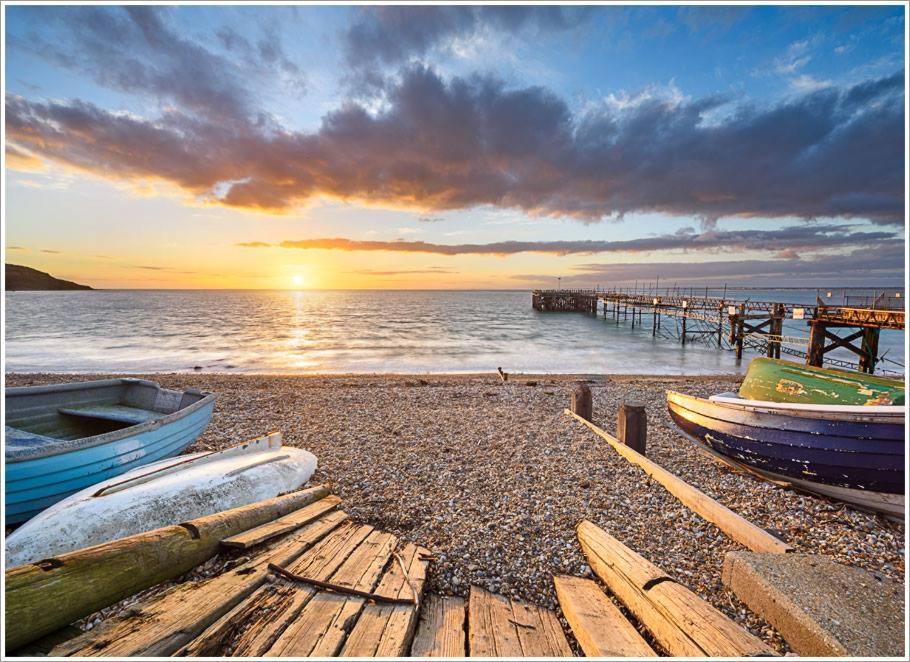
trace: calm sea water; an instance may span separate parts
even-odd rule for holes
[[[111,290],[83,292],[6,292],[6,371],[115,372],[191,371],[197,366],[208,371],[276,373],[352,373],[491,372],[501,365],[506,371],[556,373],[691,374],[740,372],[732,352],[720,351],[692,342],[683,347],[677,342],[652,336],[648,318],[642,328],[580,314],[538,313],[532,309],[530,291],[144,291]],[[738,293],[757,300],[813,302],[815,290]],[[903,365],[903,332],[883,333],[881,348],[889,359]],[[805,323],[790,321],[786,333],[807,336]],[[887,364],[892,370],[904,371],[896,364]]]

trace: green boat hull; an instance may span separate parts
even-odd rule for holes
[[[758,400],[784,403],[834,405],[884,406],[905,404],[905,387],[902,381],[853,372],[813,367],[775,359],[755,358],[750,364],[745,378],[739,390],[740,397],[751,400]]]

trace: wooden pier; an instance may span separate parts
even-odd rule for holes
[[[535,290],[532,294],[533,309],[543,312],[579,312],[596,315],[600,309],[604,318],[617,323],[631,321],[632,328],[645,325],[645,317],[649,318],[652,336],[661,336],[683,343],[696,342],[734,351],[739,361],[747,348],[771,358],[780,358],[782,353],[806,358],[806,364],[820,367],[826,364],[857,369],[872,374],[880,360],[878,352],[879,336],[882,329],[904,330],[905,318],[903,299],[896,297],[845,297],[842,304],[827,303],[817,296],[815,305],[709,296],[707,289],[704,294],[666,289],[661,295],[655,291],[561,289],[557,290]],[[809,330],[808,339],[784,335],[784,319],[805,320]],[[857,363],[825,356],[831,351],[842,347],[858,356]]]

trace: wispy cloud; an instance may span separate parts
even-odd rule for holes
[[[592,15],[589,7],[532,6],[501,5],[497,6],[386,6],[361,8],[357,19],[344,33],[345,52],[349,64],[356,68],[371,67],[379,64],[396,65],[406,61],[413,56],[421,56],[445,43],[452,46],[470,39],[483,30],[513,33],[524,30],[532,30],[537,32],[562,31],[576,26]]]
[[[903,281],[904,249],[902,241],[880,245],[874,261],[870,261],[868,250],[856,250],[843,255],[822,255],[805,260],[774,259],[711,261],[694,263],[680,262],[595,263],[578,266],[574,272],[560,274],[563,285],[576,286],[592,286],[606,282],[624,283],[660,280],[661,283],[679,281],[691,284],[755,284],[759,281],[776,283],[785,282],[805,284],[820,282],[842,285],[858,284],[867,285],[875,282],[892,284],[898,287]],[[512,278],[532,286],[552,283],[555,276],[546,274],[514,274]]]
[[[810,41],[807,39],[791,43],[784,54],[775,60],[775,72],[787,75],[792,74],[801,69],[811,61],[811,56],[809,52]]]
[[[428,275],[441,274],[445,275],[456,274],[459,272],[439,267],[429,267],[422,269],[398,270],[382,270],[362,269],[351,272],[360,275],[383,277],[406,275]]]
[[[58,28],[52,40],[33,35],[28,39],[15,38],[8,39],[8,46],[25,51],[65,69],[87,73],[103,86],[131,93],[139,93],[155,97],[164,105],[174,105],[200,116],[223,122],[262,123],[266,118],[255,105],[254,81],[269,80],[299,91],[305,87],[303,73],[284,53],[279,36],[275,32],[266,30],[261,40],[254,44],[226,27],[219,32],[220,44],[235,57],[231,58],[181,34],[169,24],[167,8],[150,6],[132,5],[123,7],[81,6],[30,8],[41,12],[41,20],[51,29]]]
[[[789,80],[789,86],[798,92],[805,93],[809,93],[833,87],[833,82],[830,80],[823,80],[817,79],[807,74],[802,74]]]
[[[506,241],[481,244],[441,244],[422,241],[397,240],[393,241],[359,240],[344,238],[317,238],[281,241],[278,246],[288,249],[311,250],[376,251],[437,254],[450,256],[459,255],[492,255],[501,256],[527,252],[557,255],[609,253],[634,253],[675,250],[718,253],[752,251],[770,252],[795,256],[799,253],[876,244],[883,241],[893,240],[900,235],[889,231],[858,231],[849,226],[818,224],[792,226],[775,230],[710,230],[699,233],[690,228],[675,233],[630,240],[526,241]],[[271,245],[258,242],[244,242],[241,246],[254,247]]]

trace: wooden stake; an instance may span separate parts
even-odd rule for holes
[[[593,413],[593,400],[591,391],[588,386],[582,384],[577,386],[572,395],[571,404],[571,411],[576,415],[586,421],[591,421]]]
[[[621,442],[630,447],[642,455],[646,455],[647,419],[644,405],[622,402],[619,408],[617,418],[617,436]]]

